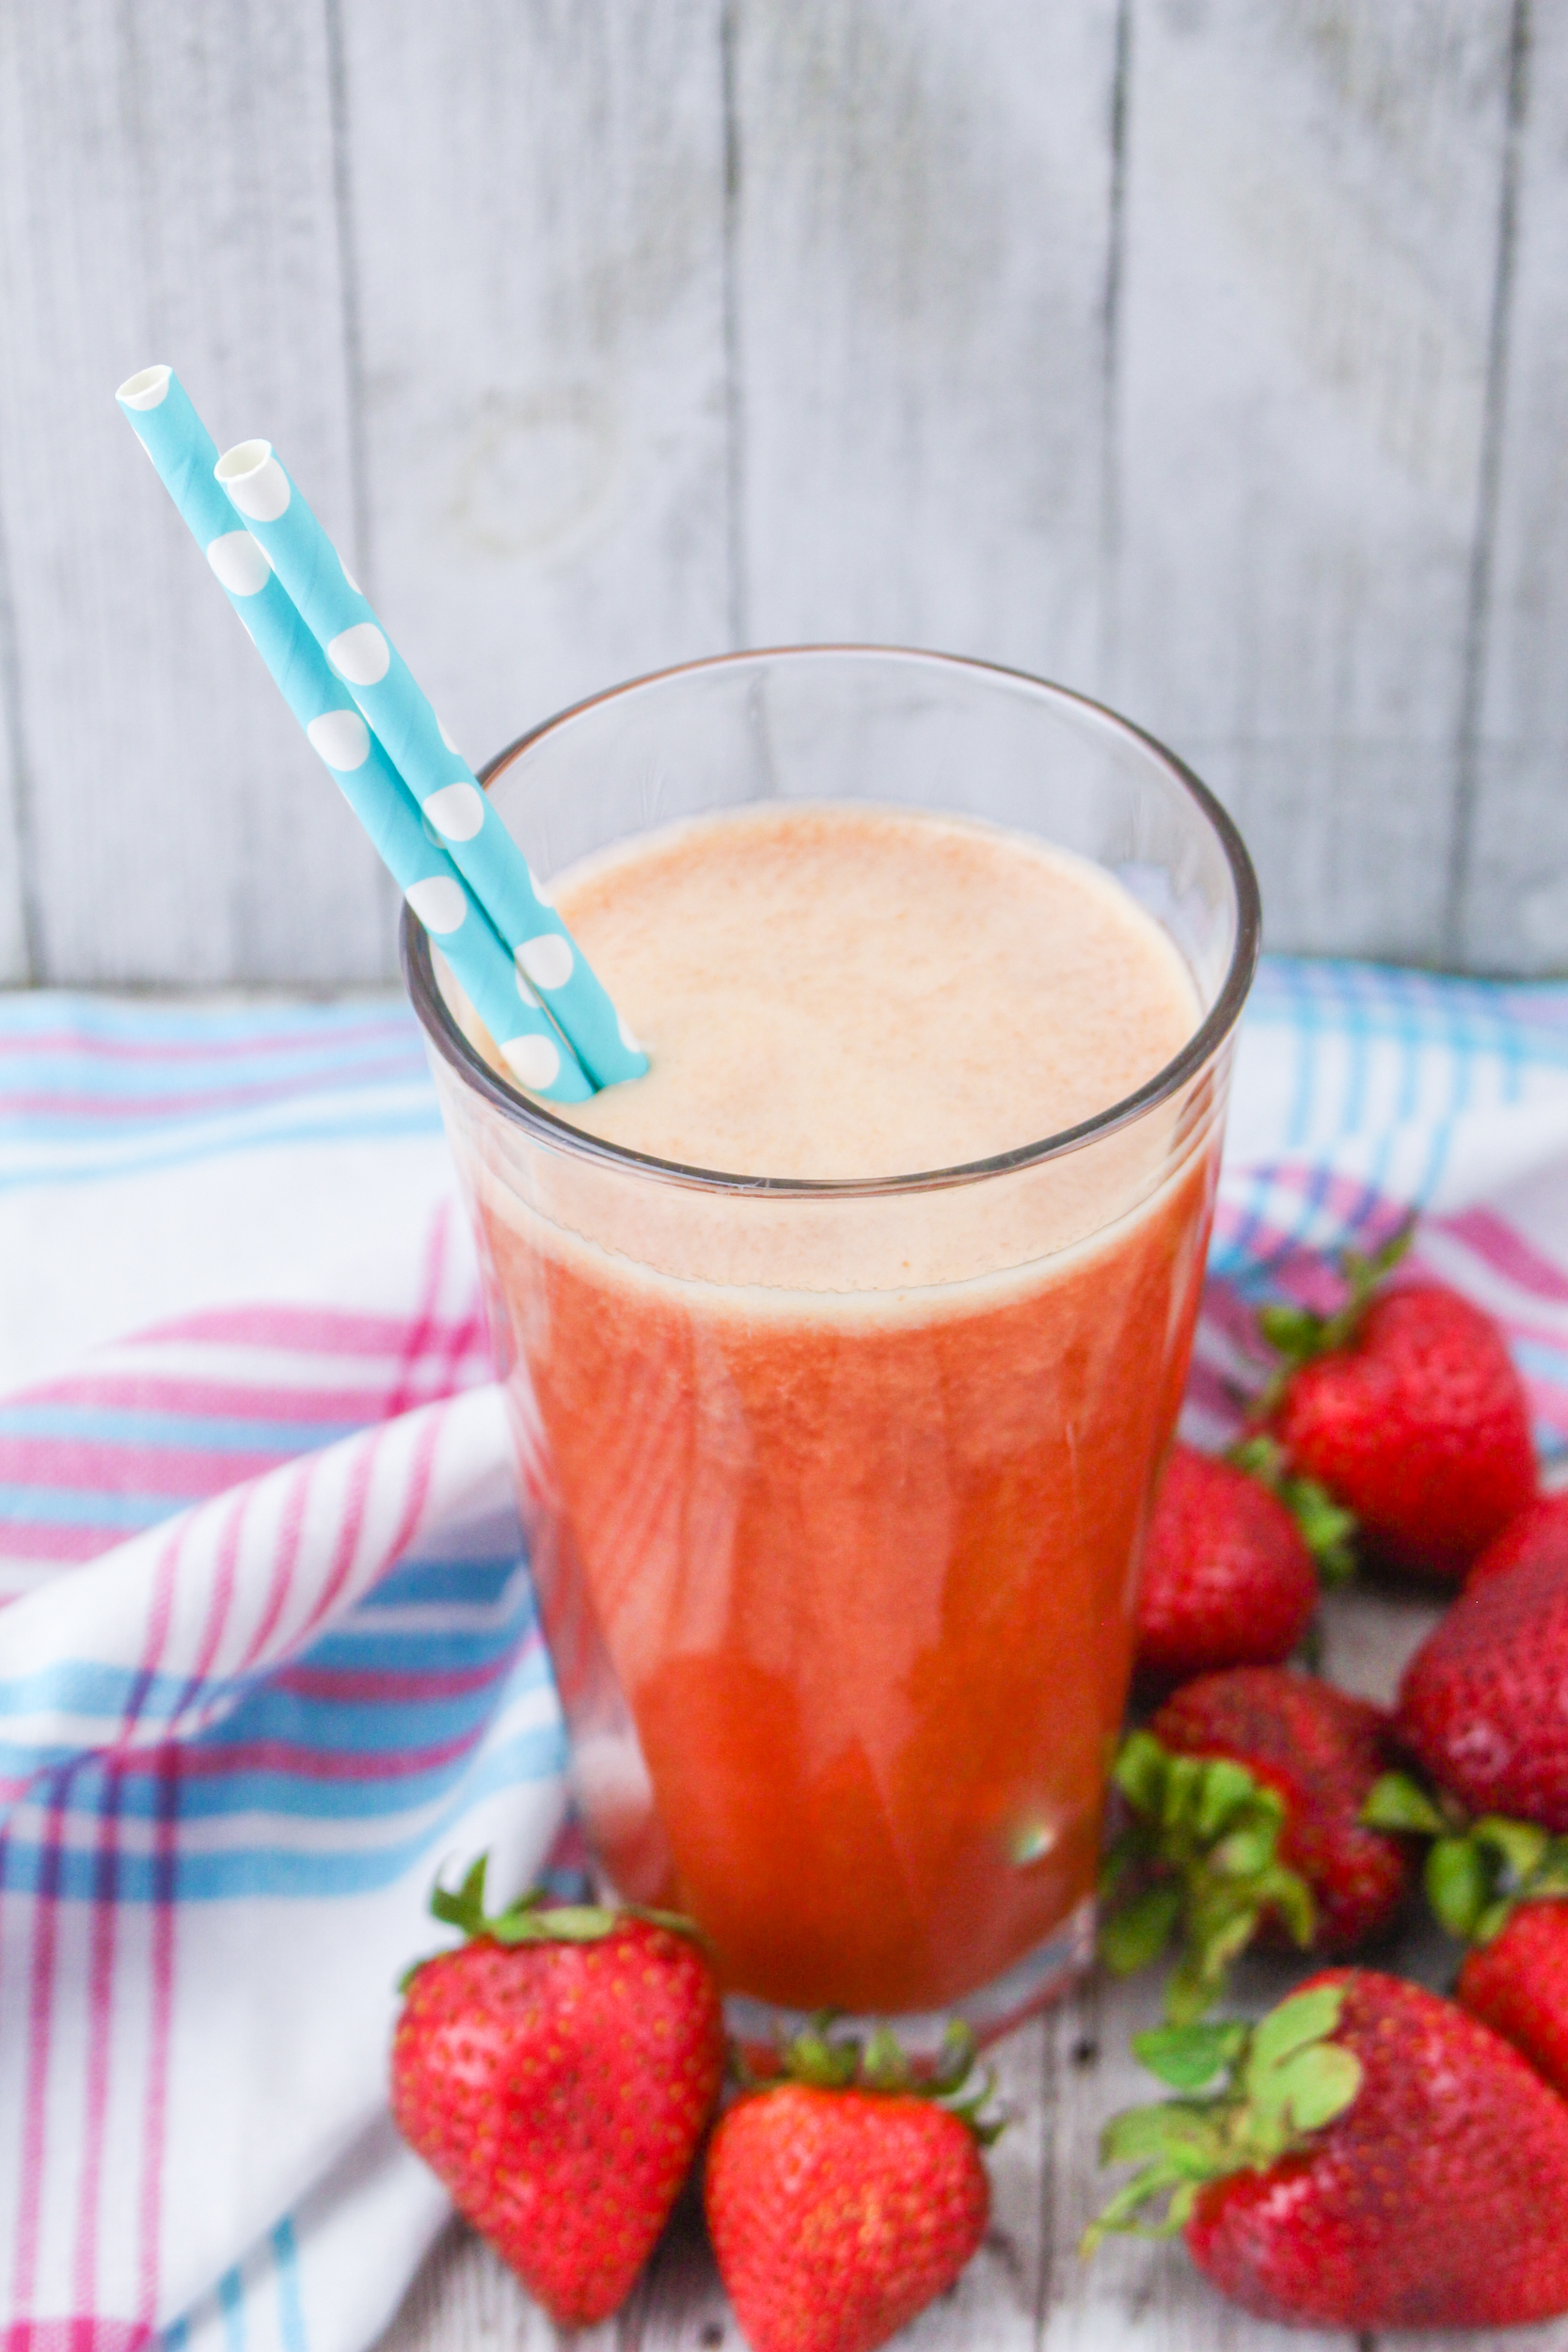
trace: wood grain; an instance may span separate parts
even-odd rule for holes
[[[1119,1986],[1098,1977],[990,2052],[1015,2122],[990,2155],[994,2216],[982,2249],[957,2286],[895,2340],[911,2352],[1381,2352],[1419,2344],[1435,2352],[1478,2352],[1478,2334],[1361,2337],[1262,2325],[1225,2301],[1195,2272],[1179,2244],[1112,2239],[1088,2262],[1077,2252],[1079,2236],[1106,2194],[1096,2155],[1100,2132],[1111,2113],[1157,2094],[1131,2055],[1131,2035],[1158,2020],[1160,1985],[1140,1979]],[[615,2321],[575,2337],[556,2331],[488,2249],[456,2223],[438,2244],[377,2352],[741,2352],[742,2341],[713,2269],[694,2204],[689,2199],[673,2223],[632,2300]],[[1393,1695],[1403,1662],[1437,1613],[1427,1602],[1376,1589],[1331,1596],[1325,1605],[1324,1672],[1346,1687],[1385,1702]],[[1440,1988],[1452,1972],[1453,1947],[1416,1919],[1386,1963]],[[1255,1962],[1237,1971],[1234,2010],[1256,2015],[1274,2003],[1302,1971],[1287,1963]],[[1568,2352],[1568,2320],[1507,2333],[1511,2352]]]
[[[612,0],[64,1],[0,15],[0,979],[334,982],[389,975],[393,894],[282,709],[112,408],[116,381],[160,354],[178,365],[219,439],[271,433],[462,740],[480,756],[544,713],[622,675],[737,643],[847,636],[927,642],[1032,668],[1104,694],[1177,744],[1232,805],[1259,857],[1274,945],[1528,971],[1568,969],[1568,474],[1560,394],[1568,344],[1568,21],[1542,0],[1077,0],[1071,8],[942,0]]]
[[[135,368],[170,358],[221,445],[259,430],[275,438],[332,532],[353,551],[347,487],[350,430],[334,208],[328,63],[321,0],[245,0],[223,10],[59,0],[57,6],[0,11],[0,458],[8,598],[14,619],[34,888],[40,909],[37,977],[99,981],[288,977],[324,982],[388,973],[391,927],[373,856],[285,709],[115,406],[115,386]]]
[[[4,541],[4,483],[0,480],[0,986],[24,982],[33,977],[26,914],[24,843],[26,833],[18,697],[19,667],[10,580]]]
[[[1005,33],[993,14],[936,0],[880,0],[847,10],[830,0],[736,0],[735,86],[740,164],[736,240],[739,469],[746,625],[753,644],[837,638],[942,645],[1093,688],[1101,669],[1103,526],[1117,53],[1115,0],[1060,8],[1009,8]]]
[[[1467,644],[1506,132],[1512,0],[1138,0],[1132,33],[1121,376],[1115,693],[1128,710],[1184,752],[1229,802],[1259,859],[1271,943],[1433,960],[1440,948]]]
[[[725,647],[730,607],[724,317],[724,120],[718,0],[458,0],[435,10],[416,0],[344,0],[349,144],[366,384],[365,464],[372,527],[366,566],[398,643],[470,756],[484,757],[553,711],[618,678]]]
[[[1497,492],[1487,621],[1481,657],[1473,792],[1454,943],[1456,956],[1474,964],[1530,971],[1561,970],[1568,960],[1568,425],[1562,389],[1568,379],[1568,19],[1559,8],[1539,5],[1531,12],[1520,112],[1517,199],[1502,327],[1506,385],[1499,420]]]

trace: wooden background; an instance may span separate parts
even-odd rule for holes
[[[392,971],[391,898],[116,413],[113,387],[155,358],[175,363],[218,441],[273,437],[469,755],[480,758],[550,709],[619,676],[731,645],[839,636],[927,644],[1015,663],[1101,693],[1184,751],[1231,804],[1259,860],[1273,945],[1528,972],[1568,967],[1568,8],[1541,0],[0,0],[0,979],[99,982],[367,980]]]

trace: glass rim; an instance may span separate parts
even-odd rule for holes
[[[1219,802],[1184,761],[1147,731],[1087,695],[1005,665],[913,647],[831,643],[745,649],[675,664],[600,691],[545,719],[493,755],[476,773],[485,787],[535,743],[590,711],[674,679],[748,664],[865,658],[949,669],[1026,689],[1034,694],[1092,714],[1149,752],[1194,803],[1220,842],[1235,893],[1238,926],[1225,979],[1211,1009],[1184,1045],[1141,1087],[1091,1118],[1046,1137],[974,1162],[894,1176],[838,1179],[779,1178],[709,1169],[637,1152],[576,1127],[504,1079],[470,1042],[453,1017],[436,979],[429,936],[404,902],[399,928],[400,959],[406,990],[426,1037],[459,1078],[524,1132],[553,1150],[646,1180],[727,1195],[842,1200],[945,1189],[1007,1175],[1076,1152],[1135,1122],[1178,1093],[1212,1060],[1239,1021],[1260,950],[1261,906],[1254,867],[1239,831]]]

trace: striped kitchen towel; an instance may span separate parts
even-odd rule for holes
[[[212,2352],[357,2352],[384,2327],[445,2212],[433,2182],[391,2134],[382,2090],[396,1976],[432,1940],[423,1904],[437,1864],[488,1846],[518,1884],[562,1850],[562,1737],[509,1489],[504,1428],[487,1366],[476,1277],[411,1019],[400,1004],[177,1007],[40,996],[0,1001],[0,2307],[10,2352],[128,2352],[154,2336]],[[1420,1259],[1502,1316],[1529,1385],[1543,1455],[1568,1470],[1568,987],[1497,987],[1354,966],[1272,961],[1262,971],[1243,1038],[1210,1286],[1188,1407],[1193,1435],[1223,1437],[1251,1380],[1250,1313],[1260,1295],[1320,1295],[1324,1250],[1377,1238],[1413,1200],[1425,1206]]]

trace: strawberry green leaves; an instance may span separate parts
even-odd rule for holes
[[[992,2145],[1006,2127],[1007,2117],[982,2114],[994,2090],[995,2077],[988,2068],[975,2082],[972,2077],[977,2050],[972,2030],[959,2019],[949,2021],[934,2065],[916,2071],[891,2028],[879,2024],[863,2042],[855,2034],[837,2031],[838,2012],[825,2009],[781,2048],[778,2073],[758,2080],[741,2064],[743,2089],[765,2091],[787,2080],[823,2090],[852,2090],[931,2100],[962,2122],[981,2147]]]
[[[1433,1796],[1408,1774],[1389,1772],[1374,1783],[1360,1818],[1369,1826],[1431,1837],[1424,1867],[1424,1886],[1433,1915],[1448,1932],[1466,1944],[1485,1945],[1496,1938],[1520,1902],[1568,1896],[1568,1837],[1552,1836],[1533,1824],[1490,1814],[1471,1820],[1450,1798]]]
[[[468,1940],[486,1939],[507,1947],[534,1944],[586,1944],[603,1940],[628,1915],[693,1938],[699,1935],[693,1922],[682,1915],[630,1904],[612,1909],[595,1905],[548,1904],[544,1888],[534,1887],[499,1914],[487,1915],[483,1908],[488,1857],[483,1854],[473,1863],[456,1889],[445,1887],[438,1877],[428,1904],[435,1919],[459,1930]],[[416,1962],[399,1981],[403,1992],[426,1961]]]
[[[1252,1409],[1254,1420],[1267,1422],[1277,1408],[1293,1372],[1315,1359],[1340,1351],[1353,1340],[1373,1296],[1385,1278],[1407,1253],[1415,1232],[1417,1216],[1413,1209],[1389,1239],[1370,1256],[1349,1249],[1338,1261],[1348,1295],[1338,1311],[1328,1317],[1285,1303],[1264,1307],[1259,1314],[1259,1330],[1270,1348],[1283,1360]]]
[[[1354,1540],[1357,1525],[1354,1515],[1339,1506],[1318,1481],[1290,1471],[1283,1447],[1273,1438],[1257,1434],[1231,1447],[1226,1457],[1234,1466],[1258,1480],[1284,1504],[1293,1517],[1317,1567],[1321,1582],[1329,1589],[1345,1584],[1354,1576],[1356,1565]]]
[[[1148,1731],[1136,1731],[1124,1741],[1112,1773],[1133,1819],[1107,1855],[1101,1884],[1106,1914],[1100,1936],[1101,1956],[1114,1974],[1128,1975],[1159,1959],[1174,1938],[1182,1953],[1166,1991],[1166,2014],[1173,2026],[1189,2026],[1220,1997],[1231,1962],[1251,1943],[1266,1913],[1278,1918],[1302,1948],[1309,1945],[1315,1926],[1314,1899],[1304,1879],[1278,1859],[1286,1811],[1279,1794],[1227,1758],[1202,1758],[1171,1753]]]
[[[1081,2249],[1086,2253],[1112,2231],[1154,2236],[1173,2235],[1188,2220],[1202,2186],[1242,2169],[1266,2170],[1352,2106],[1362,2083],[1362,2065],[1353,2053],[1331,2041],[1343,2006],[1343,1987],[1323,1984],[1290,1997],[1252,2028],[1234,2023],[1165,2027],[1135,2038],[1133,2047],[1144,2065],[1184,2095],[1160,2106],[1125,2111],[1110,2120],[1101,2137],[1101,2161],[1107,2165],[1132,2163],[1138,2168],[1085,2233]],[[1207,2098],[1195,2095],[1218,2079],[1218,2086]]]

